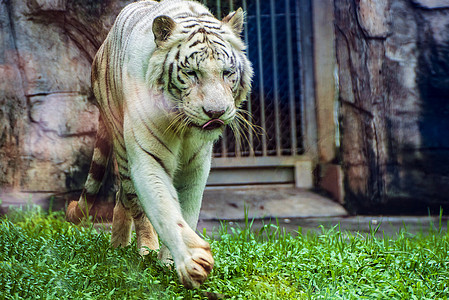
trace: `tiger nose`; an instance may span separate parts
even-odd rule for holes
[[[206,115],[212,119],[217,119],[221,117],[225,112],[225,110],[217,110],[219,111],[211,110],[206,110],[203,106],[203,110]]]

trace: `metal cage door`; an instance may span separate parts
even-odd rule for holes
[[[310,11],[310,2],[295,0],[202,0],[219,18],[240,7],[247,13],[243,36],[247,46],[246,52],[254,68],[253,88],[250,96],[244,107],[248,112],[247,120],[255,125],[256,131],[243,128],[245,133],[241,136],[237,136],[228,128],[215,146],[211,174],[208,182],[209,186],[269,184],[290,184],[294,183],[298,186],[311,186],[311,168],[310,151],[306,151],[307,141],[304,136],[308,111],[313,111],[314,102],[309,100],[312,89],[306,85],[310,80],[306,76],[312,76],[310,43],[304,42],[312,35],[307,15]]]

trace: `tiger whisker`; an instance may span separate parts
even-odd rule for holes
[[[165,130],[164,133],[165,135],[169,130],[173,129],[174,132],[177,133],[180,119],[181,119],[185,116],[184,115],[182,112],[178,111],[169,124]]]
[[[241,110],[239,109],[236,114],[236,116],[238,120],[247,130],[251,130],[256,136],[266,135],[266,131],[261,127],[252,123],[251,120],[253,119],[251,113],[245,110]],[[248,118],[249,119],[245,118],[243,114],[246,114]]]
[[[188,127],[191,122],[189,118],[183,114],[178,118],[177,123],[176,130],[175,130],[178,135],[184,135],[184,134]]]
[[[248,135],[252,131],[258,140],[260,135],[264,134],[266,132],[259,126],[254,124],[244,116],[244,114],[248,116],[249,119],[252,119],[251,113],[245,110],[238,109],[236,113],[234,121],[230,123],[230,127],[235,136],[238,149],[242,148],[241,147],[242,141],[242,137],[247,143],[252,151],[254,151],[253,147]]]

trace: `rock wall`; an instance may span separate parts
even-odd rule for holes
[[[4,206],[19,199],[47,205],[49,195],[57,195],[63,198],[68,193],[78,193],[87,175],[98,119],[98,111],[93,102],[93,97],[90,87],[90,66],[96,51],[100,46],[119,11],[128,1],[106,1],[28,0],[0,1],[0,197]]]
[[[362,0],[335,0],[336,41],[341,111],[342,150],[341,158],[345,175],[346,202],[351,210],[359,212],[409,212],[413,210],[425,211],[425,207],[449,204],[449,26],[449,1],[415,0],[376,1]]]

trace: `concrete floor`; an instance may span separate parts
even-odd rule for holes
[[[208,234],[216,233],[221,226],[220,221],[225,219],[230,227],[245,227],[245,209],[249,220],[254,219],[253,229],[257,230],[269,222],[273,224],[279,223],[279,226],[287,231],[296,234],[299,229],[302,233],[313,232],[321,232],[321,225],[328,229],[336,226],[343,231],[365,234],[377,228],[377,235],[385,235],[393,237],[405,227],[409,233],[427,232],[432,225],[435,229],[439,227],[439,218],[435,216],[349,216],[345,209],[339,204],[318,194],[305,190],[301,190],[290,187],[279,187],[216,189],[207,189],[204,194],[197,231],[202,232],[204,227]],[[443,230],[448,230],[448,217],[443,217],[441,225]]]
[[[341,205],[318,194],[305,190],[297,189],[293,187],[273,186],[275,187],[264,187],[216,189],[207,188],[204,193],[202,206],[200,216],[201,220],[230,220],[245,219],[245,209],[250,219],[255,218],[266,218],[270,217],[287,218],[330,217],[340,217],[348,215],[346,211]]]

